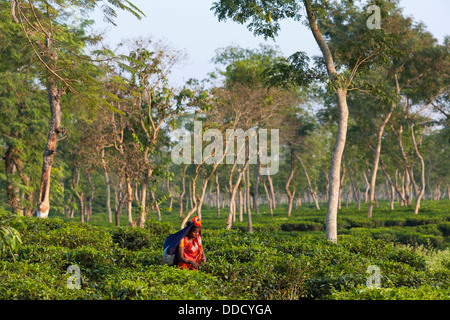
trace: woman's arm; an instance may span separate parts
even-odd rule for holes
[[[192,267],[197,268],[199,267],[197,263],[196,262],[185,258],[184,255],[184,247],[179,246],[177,250],[178,258],[179,262],[192,265]]]
[[[202,263],[206,263],[206,257],[204,253],[203,247],[202,246],[202,250],[201,255],[202,253],[201,261]]]

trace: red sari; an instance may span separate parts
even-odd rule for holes
[[[202,244],[200,235],[199,235],[193,239],[189,239],[187,236],[182,239],[179,246],[184,248],[183,249],[184,258],[188,260],[196,262],[198,264],[200,264],[203,255]],[[192,267],[192,264],[188,264],[180,262],[179,261],[178,266],[182,269],[197,270]]]

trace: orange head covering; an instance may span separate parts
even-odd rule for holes
[[[197,227],[202,227],[202,225],[201,221],[198,216],[195,216],[191,221],[192,224]]]

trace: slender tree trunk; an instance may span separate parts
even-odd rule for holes
[[[246,171],[247,177],[247,208],[248,206],[247,213],[247,221],[248,231],[251,235],[253,232],[252,215],[250,201],[251,201],[250,194],[250,176],[249,172],[250,168],[248,166]]]
[[[366,183],[365,198],[365,203],[368,203],[369,196],[370,184],[367,178],[367,176],[365,172],[365,170],[363,170],[363,176]]]
[[[357,210],[360,210],[360,204],[359,191],[354,180],[352,176],[352,172],[347,158],[345,152],[344,153],[344,159],[348,170],[350,183],[353,194],[354,201],[356,202]]]
[[[185,186],[185,181],[187,166],[186,164],[183,171],[182,182],[182,188],[179,199],[180,208],[179,213],[179,217],[182,217],[183,213],[183,198],[185,194],[186,189]]]
[[[230,209],[229,214],[227,220],[227,229],[231,229],[232,225],[233,217],[236,213],[235,208],[235,200],[237,191],[239,186],[241,182],[242,177],[249,164],[249,157],[248,159],[247,157],[246,162],[241,170],[239,170],[238,176],[236,181],[233,185],[232,180],[232,173],[230,173]],[[237,158],[236,158],[235,163],[236,165],[237,159]],[[233,207],[233,211],[232,212],[231,207]]]
[[[296,153],[295,154],[301,165],[304,171],[307,182],[308,183],[309,193],[313,200],[314,200],[315,204],[317,210],[320,210],[320,205],[319,207],[318,199],[317,195],[315,191],[312,187],[311,181],[307,171],[307,169],[302,160],[300,156]]]
[[[244,204],[242,188],[239,188],[239,193],[238,191],[239,197],[239,221],[242,222],[243,220],[243,214]]]
[[[168,176],[167,181],[167,190],[170,195],[169,210],[169,212],[172,212],[173,200],[173,196],[171,192],[170,185],[170,179]],[[169,172],[170,167],[171,166],[167,165],[167,172]]]
[[[216,173],[216,178],[215,176],[216,182],[216,196],[217,214],[217,218],[220,218],[220,190],[219,179],[219,175],[220,174]]]
[[[198,200],[197,210],[197,214],[200,219],[202,218],[201,209],[202,211],[202,205],[204,201],[207,187],[208,185],[208,183],[212,175],[212,172],[209,176],[204,178],[201,192],[200,196]]]
[[[411,204],[410,188],[409,186],[413,178],[410,166],[408,162],[408,157],[404,149],[402,141],[403,127],[403,125],[400,125],[399,129],[395,130],[394,126],[391,124],[390,126],[395,136],[396,136],[399,149],[402,156],[404,167],[405,165],[404,184],[404,197],[406,201],[406,205],[409,207]]]
[[[267,175],[267,179],[268,181],[270,194],[272,198],[272,206],[275,211],[276,209],[276,199],[275,195],[274,190],[272,179],[270,175]]]
[[[139,216],[135,224],[141,228],[144,228],[146,220],[147,220],[148,210],[146,202],[147,200],[147,191],[150,179],[152,175],[153,171],[153,169],[147,169],[141,188],[141,195],[140,199],[141,205]]]
[[[192,208],[188,211],[185,217],[183,218],[180,229],[183,229],[191,215],[197,211],[197,205],[198,205],[196,197],[196,190],[195,192],[196,186],[196,181],[198,177],[198,169],[192,180],[192,189],[190,195],[192,199],[191,200],[192,204]],[[191,186],[191,183],[189,183],[189,186]]]
[[[22,196],[22,200],[14,206],[12,204],[12,211],[17,213],[20,215],[24,215],[28,217],[32,216],[32,208],[34,205],[34,192],[33,188],[30,188],[30,177],[24,173],[23,168],[23,163],[20,157],[15,153],[12,158],[13,164],[9,173],[13,176],[15,169],[19,175],[21,179],[23,184],[28,190],[23,192]],[[19,192],[18,188],[12,187],[7,183],[7,195],[9,187],[11,187],[11,191],[13,195],[16,199]],[[7,161],[5,158],[5,167],[7,167],[6,162]],[[24,203],[23,199],[26,199],[26,204]],[[9,156],[5,156],[6,159]],[[14,201],[11,202],[14,203]]]
[[[193,195],[195,195],[192,190],[192,186],[190,182],[189,185],[189,198],[190,208],[192,209],[194,205],[193,202]]]
[[[259,160],[259,157],[257,157],[257,163],[255,169],[255,181],[253,199],[253,203],[256,215],[257,214],[259,214],[259,190],[260,172],[261,164]]]
[[[61,98],[63,93],[58,88],[56,82],[50,81],[48,88],[48,96],[50,107],[51,115],[49,133],[48,132],[47,142],[44,150],[42,170],[40,184],[39,194],[37,206],[37,218],[47,218],[50,210],[50,185],[51,171],[57,149],[57,139],[59,134],[63,132],[61,125],[62,114],[60,104]]]
[[[118,194],[120,199],[117,201],[117,205],[114,216],[115,216],[115,224],[116,226],[120,226],[120,216],[122,212],[123,208],[124,205],[127,200],[127,196],[126,193],[121,191],[122,187],[122,183],[120,181],[119,184],[118,191],[116,188],[117,196]]]
[[[390,210],[393,211],[394,209],[394,193],[390,191],[392,191],[392,189],[386,176],[385,179],[385,184],[387,197],[389,201],[390,205]]]
[[[341,83],[336,90],[336,95],[339,112],[338,128],[335,143],[331,155],[329,178],[330,183],[326,219],[326,239],[332,242],[337,242],[337,216],[339,196],[340,180],[340,172],[342,156],[345,147],[348,121],[347,89]],[[330,80],[337,81],[338,74],[336,70],[331,52],[317,24],[315,14],[312,6],[310,0],[303,0],[308,18],[310,28],[317,43],[322,53]]]
[[[87,221],[91,221],[90,220],[92,216],[92,205],[94,197],[95,190],[95,186],[93,185],[90,172],[87,172],[87,175],[88,181],[91,187],[91,193],[89,197],[87,215]]]
[[[105,158],[105,150],[103,147],[101,155],[101,161],[104,172],[106,188],[106,205],[109,223],[112,223],[112,219],[111,202],[111,185],[110,187],[111,182],[110,181],[106,163]]]
[[[129,226],[134,226],[135,224],[132,218],[132,207],[133,195],[133,191],[130,178],[126,175],[125,178],[126,185],[127,205],[127,214],[128,222]]]
[[[141,201],[139,218],[138,219],[136,223],[137,227],[144,228],[146,219],[147,217],[147,207],[146,200],[147,196],[148,180],[146,175],[142,184],[141,191],[141,196],[140,201]]]
[[[291,216],[292,208],[293,201],[295,196],[295,191],[293,192],[290,191],[289,186],[294,175],[294,150],[291,149],[291,161],[290,165],[291,169],[290,168],[290,173],[288,176],[285,187],[286,193],[288,198],[288,202],[287,215],[289,217]]]
[[[372,174],[370,182],[369,200],[367,217],[370,218],[372,217],[373,208],[373,204],[375,193],[376,178],[377,176],[379,162],[381,150],[382,139],[385,128],[393,112],[395,104],[393,102],[391,108],[385,118],[377,133],[377,144],[374,150],[374,161],[372,170]]]
[[[251,213],[251,203],[250,184],[250,174],[249,176],[250,167],[248,166],[245,172],[246,174],[246,197],[245,202],[247,210],[247,214]]]
[[[420,190],[417,190],[417,187],[415,188],[416,192],[416,201],[415,205],[414,214],[418,214],[420,206],[420,202],[425,190],[425,167],[424,160],[418,149],[418,148],[415,137],[414,130],[414,126],[411,122],[410,127],[411,135],[414,148],[416,154],[420,161],[421,165],[421,185]]]
[[[79,207],[80,213],[80,220],[83,224],[84,222],[84,192],[80,187],[81,191],[78,190],[80,177],[80,171],[75,166],[72,170],[72,185],[75,193],[78,199],[80,204],[80,209]],[[77,178],[75,178],[75,177],[75,171],[77,176]]]
[[[272,199],[269,194],[268,189],[266,184],[265,179],[261,180],[263,181],[263,185],[266,193],[266,196],[267,198],[270,211],[270,214],[272,218],[273,216],[273,212]]]
[[[158,205],[157,200],[154,190],[150,190],[151,195],[153,200],[153,205],[151,205],[155,208],[156,208],[158,216],[158,221],[161,221],[162,219],[161,212],[159,207],[159,203]]]

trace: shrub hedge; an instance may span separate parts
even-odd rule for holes
[[[186,271],[164,265],[162,261],[162,246],[167,235],[176,231],[172,224],[149,221],[143,229],[128,227],[101,227],[56,219],[20,218],[21,222],[15,226],[22,236],[22,245],[13,255],[9,254],[0,262],[0,299],[365,299],[450,299],[450,262],[448,250],[436,249],[448,242],[448,222],[442,219],[427,218],[415,219],[393,219],[372,229],[373,224],[357,217],[341,219],[347,227],[340,230],[339,243],[331,243],[325,240],[319,218],[315,217],[309,221],[287,221],[281,218],[271,226],[273,232],[256,232],[250,235],[241,224],[231,230],[206,228],[202,231],[203,241],[208,262],[197,272]],[[81,289],[71,289],[67,287],[68,274],[66,269],[71,265],[78,265],[81,273]],[[367,289],[366,282],[369,276],[368,269],[372,265],[378,266],[381,273],[381,289]],[[260,222],[261,230],[267,230],[269,223]]]

